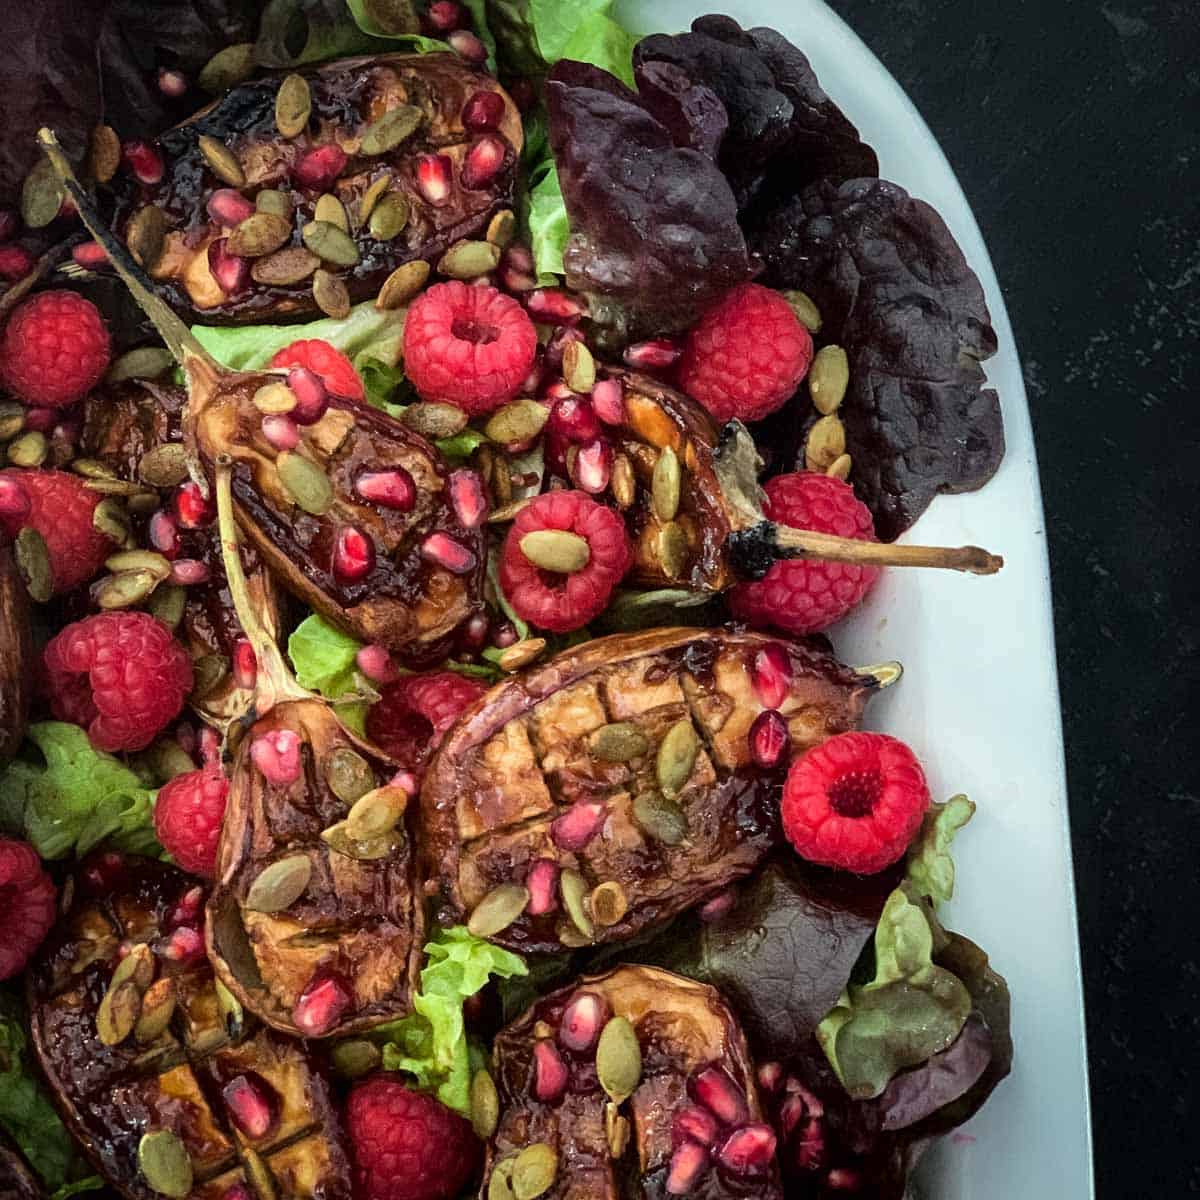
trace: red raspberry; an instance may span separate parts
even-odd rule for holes
[[[500,585],[519,617],[543,629],[561,633],[579,629],[605,609],[613,591],[633,562],[624,525],[619,516],[581,491],[555,491],[536,497],[514,520],[503,546],[500,564]],[[555,574],[534,565],[521,549],[521,539],[532,531],[553,529],[570,531],[586,540],[591,554],[585,567],[570,574]]]
[[[826,629],[856,606],[878,578],[879,568],[810,560],[785,560],[774,563],[762,580],[737,584],[728,597],[735,616],[756,628],[774,627],[800,636]],[[868,541],[876,541],[871,513],[856,497],[851,487],[843,481],[816,473],[798,472],[775,477],[766,483],[764,511],[769,519],[793,527]]]
[[[481,1148],[468,1122],[433,1097],[409,1089],[395,1076],[377,1075],[356,1085],[348,1098],[346,1120],[355,1172],[354,1188],[356,1200],[450,1200],[459,1195],[476,1169]]]
[[[443,671],[403,677],[383,689],[380,700],[368,710],[365,727],[369,739],[409,770],[420,773],[457,717],[486,690],[486,684],[451,671]]]
[[[534,363],[538,338],[532,322],[520,303],[491,287],[477,287],[454,281],[431,286],[410,305],[404,330],[404,362],[406,373],[423,400],[455,404],[471,415],[487,413],[516,396]]]
[[[145,612],[100,613],[67,626],[45,647],[44,660],[51,708],[56,718],[86,727],[93,746],[107,752],[144,749],[178,714],[194,683],[190,656],[165,625]]]
[[[305,367],[321,377],[329,391],[335,395],[355,401],[362,401],[366,397],[363,384],[352,363],[343,353],[327,342],[319,339],[309,339],[294,342],[276,352],[270,363],[271,368],[290,367]]]
[[[920,827],[931,798],[923,769],[908,745],[885,734],[853,732],[834,736],[805,754],[791,766],[784,788],[781,809],[784,832],[799,855],[809,861],[862,874],[875,874],[900,859]]]
[[[211,879],[215,872],[217,848],[228,797],[229,784],[218,763],[211,763],[201,769],[176,776],[160,789],[154,808],[154,824],[160,842],[184,870]]]
[[[56,889],[33,847],[22,841],[0,839],[0,981],[11,978],[22,971],[53,924],[56,916]]]
[[[0,489],[18,488],[28,501],[28,513],[21,515],[14,504],[5,506],[10,512],[0,516],[0,525],[12,538],[26,525],[38,531],[48,547],[55,594],[65,593],[94,578],[115,549],[115,542],[93,525],[94,513],[102,499],[100,494],[87,488],[83,479],[71,473],[53,470],[15,469],[0,470]]]
[[[680,368],[681,387],[722,423],[735,418],[745,421],[759,421],[777,410],[793,395],[809,369],[813,355],[812,337],[782,295],[758,284],[746,283],[733,289],[693,327],[689,334]]]
[[[0,378],[27,405],[60,408],[77,402],[102,379],[110,363],[110,335],[97,306],[72,291],[41,292],[20,304],[11,316],[0,340]]]

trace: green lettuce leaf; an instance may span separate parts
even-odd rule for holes
[[[551,64],[565,57],[572,57],[565,51],[574,39],[573,35],[595,17],[608,13],[612,7],[612,0],[529,0],[528,14],[542,58]]]
[[[371,17],[365,0],[345,0],[359,29],[373,37],[386,39],[422,53],[448,51],[452,48],[445,41],[423,36],[417,33],[390,32]],[[494,72],[496,65],[496,43],[489,28],[486,10],[486,0],[465,0],[465,5],[472,15],[471,28],[480,37],[488,51],[488,67]]]
[[[970,821],[976,810],[975,804],[962,794],[953,797],[944,804],[934,803],[926,814],[920,832],[910,847],[907,856],[907,876],[918,894],[928,898],[935,904],[947,902],[953,897],[955,878],[955,867],[950,848],[957,832]]]
[[[357,54],[381,53],[392,47],[368,35],[372,32],[355,23],[342,0],[269,0],[263,8],[255,52],[256,61],[262,66],[283,68]]]
[[[555,60],[559,58],[590,63],[614,75],[631,88],[634,84],[632,55],[637,39],[602,11],[593,14],[576,28]]]
[[[356,367],[362,379],[366,398],[369,403],[395,416],[402,412],[405,405],[399,399],[404,396],[403,390],[407,379],[400,365],[391,365],[375,357],[363,357]]]
[[[61,859],[73,851],[80,857],[105,840],[124,852],[161,855],[162,849],[154,833],[152,817],[156,791],[145,787],[135,774],[114,757],[93,749],[84,731],[77,726],[58,722],[41,722],[29,727],[28,736],[45,760],[39,764],[23,759],[14,760],[0,776],[0,818],[10,832],[22,833],[45,859]]]
[[[100,1190],[105,1187],[105,1182],[100,1176],[92,1175],[61,1186],[52,1193],[50,1200],[69,1200],[69,1198],[83,1193]]]
[[[476,449],[488,439],[482,432],[468,426],[460,433],[450,438],[438,439],[435,444],[442,455],[450,461],[451,465],[457,465],[469,459]]]
[[[356,655],[362,645],[317,614],[311,614],[297,626],[289,638],[288,651],[299,683],[330,700],[337,700],[359,695],[361,688],[361,677],[356,668]]]
[[[414,1014],[381,1027],[375,1032],[388,1038],[383,1047],[384,1069],[403,1071],[414,1076],[419,1087],[434,1092],[443,1103],[466,1115],[470,1108],[471,1051],[463,1019],[463,1002],[480,991],[492,977],[506,980],[528,973],[522,958],[471,935],[463,925],[442,930],[426,946],[427,964],[421,972],[420,992],[413,1001]]]
[[[527,218],[531,246],[538,275],[563,274],[565,269],[563,258],[570,232],[567,214],[556,169],[552,160],[547,160],[537,179],[530,187]]]

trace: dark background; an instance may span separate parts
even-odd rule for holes
[[[1097,1186],[1102,1198],[1200,1194],[1196,1120],[1200,1113],[1200,954],[1199,721],[1200,565],[1196,494],[1200,463],[1200,8],[1196,0],[829,0],[885,63],[922,112],[957,172],[988,243],[1016,332],[1032,409],[1049,533],[1088,1021]]]

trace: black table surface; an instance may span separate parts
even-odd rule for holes
[[[1038,450],[1051,557],[1088,1025],[1097,1189],[1100,1197],[1179,1197],[1200,1192],[1195,1118],[1200,1111],[1200,941],[1194,921],[1200,905],[1200,757],[1198,750],[1200,602],[1196,492],[1200,460],[1200,2],[1180,0],[830,0],[904,86],[950,158],[988,242],[1022,355]]]

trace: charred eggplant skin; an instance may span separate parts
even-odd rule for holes
[[[24,737],[30,702],[31,673],[29,668],[33,658],[27,595],[9,548],[0,547],[0,763],[6,762],[16,751]]]

